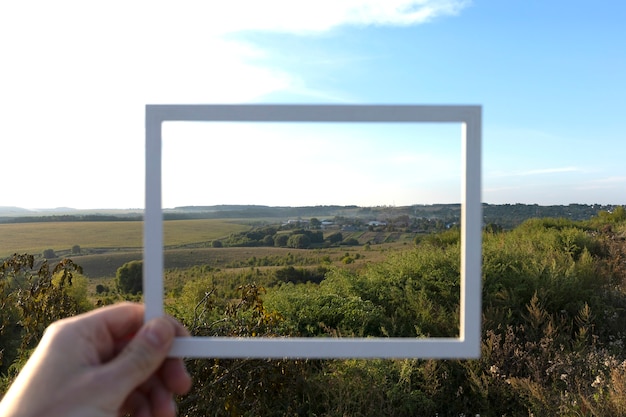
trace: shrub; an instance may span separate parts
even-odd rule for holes
[[[341,232],[337,232],[329,235],[326,239],[330,244],[335,244],[339,243],[343,240],[343,236]]]
[[[359,245],[359,243],[357,239],[355,238],[348,238],[341,242],[341,245],[348,246],[355,246]]]
[[[311,239],[305,234],[295,234],[288,237],[287,246],[292,248],[303,249],[309,248],[311,243]]]
[[[280,234],[276,234],[274,237],[274,245],[277,247],[285,247],[288,245],[289,235],[287,234],[282,233]]]
[[[33,269],[35,256],[27,254],[16,254],[0,263],[0,345],[0,396],[24,364],[33,348],[40,340],[46,328],[54,321],[81,313],[93,307],[86,298],[86,279],[80,275],[83,270],[69,259],[64,259],[51,268],[46,259],[37,270]]]
[[[116,273],[116,283],[118,291],[122,293],[135,295],[142,291],[143,279],[143,262],[138,260],[132,261],[126,263],[119,268]]]
[[[273,235],[265,235],[262,240],[263,246],[275,246],[274,239],[272,236]]]
[[[109,292],[109,288],[106,286],[102,284],[97,284],[95,289],[97,294],[100,294],[104,293]]]

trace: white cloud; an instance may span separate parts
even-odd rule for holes
[[[283,0],[210,2],[202,0],[176,2],[163,0],[141,1],[114,0],[97,2],[79,0],[35,1],[26,2],[0,2],[0,38],[6,40],[0,46],[0,113],[4,116],[0,125],[0,137],[7,138],[3,152],[7,155],[26,155],[31,169],[25,169],[22,158],[6,158],[0,169],[0,177],[9,177],[19,171],[22,182],[4,191],[16,199],[5,203],[31,207],[56,206],[94,207],[141,206],[143,190],[143,127],[144,105],[148,103],[220,103],[255,102],[274,92],[285,91],[329,101],[355,101],[339,92],[317,91],[296,75],[257,63],[265,58],[263,49],[254,43],[253,36],[246,36],[247,42],[235,40],[233,34],[249,31],[265,31],[302,34],[317,34],[345,25],[407,25],[424,23],[438,17],[457,14],[470,3],[464,0],[321,0],[314,2],[299,2]],[[45,174],[55,186],[70,183],[83,192],[59,196],[52,185],[34,193]],[[131,196],[132,202],[120,203],[121,196]],[[47,175],[41,171],[55,166]]]
[[[53,33],[64,33],[69,41],[86,33],[101,31],[100,41],[104,41],[133,29],[133,35],[148,41],[157,34],[163,34],[175,39],[183,35],[221,34],[245,31],[265,31],[298,33],[321,32],[343,25],[408,25],[425,23],[437,17],[455,15],[470,4],[470,0],[319,0],[315,1],[269,0],[258,2],[246,0],[231,0],[227,2],[208,2],[204,0],[188,0],[180,3],[167,0],[138,1],[112,0],[105,2],[85,2],[81,0],[56,0],[58,1],[4,2],[0,7],[0,22],[9,27],[15,29],[21,26],[28,30],[35,28],[50,29]]]

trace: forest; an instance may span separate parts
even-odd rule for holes
[[[483,233],[483,313],[481,359],[472,360],[332,360],[190,359],[186,362],[195,383],[190,393],[177,399],[181,416],[382,416],[626,416],[626,209],[619,207],[584,220],[548,217],[529,218],[514,228],[486,227]],[[323,243],[331,236],[317,233],[307,237],[319,246],[314,249],[294,249],[284,255],[248,258],[231,269],[205,265],[165,270],[165,304],[167,312],[185,324],[194,336],[409,337],[454,337],[458,335],[460,234],[455,226],[423,235],[380,257],[370,256],[370,247],[355,252],[342,248],[326,253]],[[51,321],[121,300],[141,300],[141,290],[131,283],[139,268],[130,262],[119,269],[115,281],[91,291],[88,277],[83,276],[79,258],[37,262],[32,254],[16,254],[3,260],[0,270],[0,391],[4,393]],[[241,243],[238,239],[262,242],[265,236],[240,233],[221,240],[223,245]]]

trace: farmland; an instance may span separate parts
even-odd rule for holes
[[[79,245],[83,253],[98,253],[123,249],[128,250],[140,251],[143,244],[143,221],[108,221],[106,222],[55,222],[0,224],[0,257],[5,257],[15,253],[27,252],[37,254],[48,248],[54,249],[57,254],[69,254],[73,245]],[[173,247],[182,245],[209,241],[233,233],[239,232],[251,228],[244,220],[228,219],[198,219],[196,220],[175,220],[164,222],[164,239],[166,247]]]
[[[53,249],[57,258],[69,257],[82,266],[87,278],[114,278],[117,268],[130,261],[142,259],[142,221],[110,221],[105,222],[59,222],[0,224],[0,257],[7,257],[14,253],[30,253],[40,256],[45,249]],[[338,247],[321,250],[313,250],[273,247],[234,247],[212,248],[210,244],[213,240],[222,239],[230,235],[253,229],[249,219],[192,219],[188,220],[170,220],[164,222],[164,241],[165,245],[164,264],[165,269],[182,269],[197,265],[206,265],[220,269],[253,266],[251,259],[278,258],[290,253],[303,253],[302,265],[314,265],[321,262],[322,257],[327,256],[338,262],[346,252],[364,251],[359,247],[353,248]],[[397,247],[412,243],[414,233],[359,231],[344,233],[345,238],[354,238],[361,244],[371,243],[372,247],[356,263],[374,262],[384,258],[385,252]],[[71,253],[75,245],[80,246],[80,252]]]

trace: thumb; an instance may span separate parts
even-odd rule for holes
[[[120,391],[121,399],[125,398],[130,392],[145,381],[162,365],[170,350],[176,331],[172,323],[164,317],[159,317],[146,322],[136,335],[120,353],[117,357],[107,364],[109,376],[116,381],[115,389]]]

